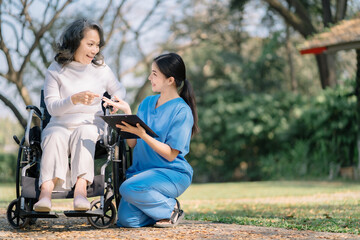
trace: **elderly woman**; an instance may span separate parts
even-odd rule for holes
[[[74,193],[74,210],[83,211],[90,209],[90,204],[87,199],[86,187],[93,182],[94,174],[94,156],[96,143],[102,133],[103,120],[98,116],[102,114],[101,101],[102,94],[107,91],[110,95],[125,98],[125,89],[116,78],[111,70],[104,62],[100,50],[104,45],[103,31],[100,25],[87,19],[78,19],[69,25],[64,32],[59,43],[55,60],[47,70],[44,88],[45,103],[52,118],[42,133],[42,141],[41,146],[43,151],[41,163],[40,180],[41,191],[38,202],[34,206],[34,211],[45,212],[51,211],[51,195],[53,190],[68,190],[75,186]],[[69,154],[71,158],[69,168]]]

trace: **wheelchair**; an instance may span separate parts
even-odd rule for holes
[[[40,192],[39,186],[40,164],[42,152],[41,147],[41,131],[45,128],[51,117],[47,112],[42,89],[41,93],[40,108],[33,106],[27,106],[28,114],[27,124],[24,135],[21,141],[14,134],[13,138],[19,146],[17,159],[16,178],[16,198],[9,205],[7,209],[7,219],[11,226],[16,229],[24,228],[29,225],[35,223],[38,218],[59,218],[58,212],[35,212],[32,207],[38,200]],[[88,211],[73,211],[71,210],[63,212],[66,217],[87,217],[88,221],[93,227],[101,229],[106,228],[114,224],[117,214],[117,210],[121,197],[119,191],[120,184],[125,180],[125,171],[131,163],[131,150],[126,145],[125,139],[122,139],[119,134],[105,123],[104,132],[103,137],[96,143],[95,160],[95,164],[98,159],[102,159],[105,163],[101,165],[100,173],[95,172],[94,182],[87,189],[87,197],[99,197],[99,199],[93,200]],[[74,189],[62,192],[52,192],[52,199],[62,199],[73,198]],[[108,115],[110,110],[103,107],[104,115]],[[105,96],[110,97],[106,92]],[[113,205],[115,200],[116,207]]]

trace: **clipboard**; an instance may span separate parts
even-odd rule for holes
[[[113,114],[113,115],[100,116],[106,123],[120,134],[122,138],[127,139],[131,139],[140,138],[136,135],[128,132],[121,131],[118,127],[117,129],[116,124],[121,124],[122,120],[123,121],[135,127],[137,123],[141,123],[140,124],[146,131],[151,137],[158,137],[158,135],[148,126],[136,115],[117,114]]]

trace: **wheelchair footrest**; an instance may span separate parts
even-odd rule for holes
[[[21,211],[20,213],[20,217],[33,218],[59,218],[59,215],[57,213],[53,212],[44,212],[28,211]]]
[[[98,209],[91,211],[92,210],[84,211],[64,211],[64,215],[68,217],[103,217],[104,215],[104,213],[102,209]]]

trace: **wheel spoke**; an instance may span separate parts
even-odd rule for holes
[[[18,207],[18,199],[14,199],[9,205],[7,212],[7,219],[11,226],[17,229],[19,228],[23,228],[24,227],[29,223],[30,219],[25,217],[21,217],[19,212],[20,210]],[[25,210],[28,210],[28,203],[26,203],[25,206]]]
[[[101,217],[97,217],[95,221],[94,219],[94,223],[98,223],[97,222],[100,218]]]

